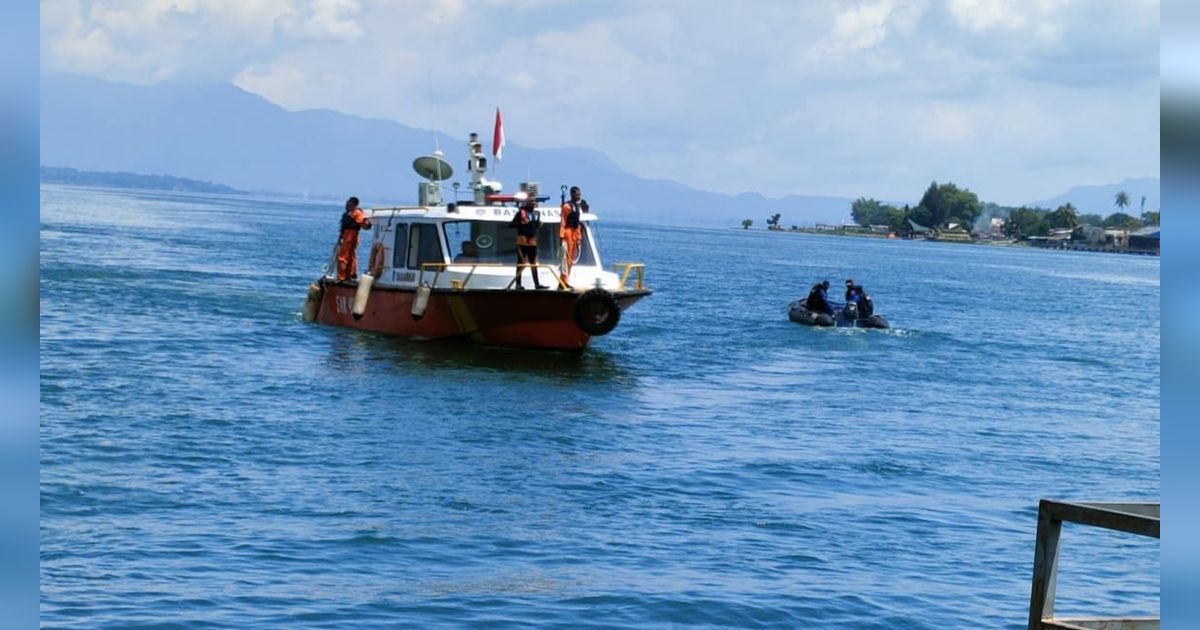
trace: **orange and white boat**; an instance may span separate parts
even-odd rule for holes
[[[485,179],[486,162],[472,133],[469,166],[473,199],[465,202],[441,203],[441,186],[454,172],[439,154],[417,158],[413,167],[426,181],[419,184],[419,205],[373,208],[369,212],[373,226],[367,272],[355,280],[337,281],[335,261],[331,260],[324,275],[310,286],[303,317],[310,321],[420,339],[460,338],[492,345],[574,351],[584,351],[592,337],[608,334],[616,327],[623,311],[652,292],[644,286],[644,264],[629,262],[603,267],[594,226],[598,218],[591,212],[581,214],[582,240],[566,282],[560,280],[563,247],[558,238],[560,205],[544,205],[537,183],[522,183],[520,193],[503,195],[499,183]],[[516,230],[509,226],[518,204],[535,197],[542,224],[538,233],[539,261],[536,272],[547,290],[521,289],[515,283],[517,268]],[[526,268],[521,271],[528,287],[530,271]]]

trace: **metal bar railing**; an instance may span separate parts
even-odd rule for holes
[[[628,262],[613,263],[613,271],[618,274],[620,278],[619,285],[619,290],[625,290],[628,278],[631,272],[635,272],[635,288],[640,289],[644,288],[644,275],[645,267],[644,263]]]
[[[1061,531],[1063,522],[1072,522],[1154,538],[1160,538],[1160,503],[1068,502],[1041,499],[1039,507],[1028,625],[1029,630],[1056,628],[1074,629],[1105,628],[1128,630],[1142,630],[1159,627],[1160,623],[1157,618],[1100,619],[1056,619],[1053,614]]]
[[[539,270],[544,269],[550,269],[553,277],[557,283],[560,290],[569,288],[562,278],[559,272],[562,268],[557,265],[545,264],[541,263],[534,265],[518,263],[517,266],[517,273],[511,281],[506,285],[505,289],[511,289],[520,277],[528,268],[533,267]]]
[[[513,266],[506,263],[421,263],[420,272],[418,279],[418,285],[423,284],[426,271],[430,271],[434,276],[430,286],[436,287],[441,274],[449,268],[454,267],[470,267],[467,274],[458,285],[451,287],[460,290],[466,290],[478,267],[488,267],[495,268]],[[568,288],[558,273],[559,268],[557,265],[538,263],[536,269],[549,269],[560,288]],[[520,273],[524,273],[526,269],[535,265],[519,264]],[[509,289],[516,283],[516,276],[504,288]]]
[[[453,267],[468,268],[467,275],[452,288],[463,290],[467,289],[478,268],[513,267],[507,263],[461,263],[421,263],[420,268],[420,273],[418,277],[418,284],[424,284],[425,273],[433,273],[433,280],[430,286],[435,288],[442,273]],[[634,289],[644,289],[644,282],[645,264],[634,262],[613,263],[613,271],[619,275],[619,283],[618,290],[625,291],[631,275],[634,279]],[[535,268],[549,270],[557,283],[560,289],[570,288],[561,278],[559,265],[540,263]],[[532,265],[517,264],[522,273]],[[509,289],[515,284],[516,276],[506,285],[505,289]]]

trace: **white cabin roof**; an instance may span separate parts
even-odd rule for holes
[[[391,218],[421,218],[448,221],[475,220],[501,222],[507,223],[511,221],[518,208],[513,205],[458,205],[455,212],[447,212],[447,206],[412,206],[378,207],[370,209],[372,219]],[[560,219],[561,207],[557,205],[541,205],[536,208],[543,223],[558,223]],[[595,221],[597,217],[590,212],[580,213],[580,221],[587,222]]]

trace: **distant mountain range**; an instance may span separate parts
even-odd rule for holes
[[[147,86],[111,82],[78,75],[43,76],[41,87],[41,164],[96,172],[170,176],[242,190],[341,200],[354,194],[370,205],[414,203],[419,179],[411,168],[412,158],[432,152],[435,134],[391,121],[363,118],[326,110],[289,111],[229,84],[163,84]],[[560,184],[579,184],[594,208],[610,218],[677,225],[735,226],[748,217],[761,227],[771,214],[780,213],[782,226],[849,222],[851,198],[795,195],[772,199],[750,192],[734,195],[700,191],[674,181],[642,178],[625,171],[600,151],[580,148],[533,149],[509,143],[498,175],[508,190],[516,190],[518,174],[531,173],[552,196]],[[1130,214],[1139,213],[1141,196],[1146,195],[1146,210],[1159,208],[1159,179],[1145,177],[1107,186],[1082,186],[1060,196],[1028,204],[1051,209],[1070,200],[1081,212],[1112,213],[1115,193],[1124,189],[1131,197]],[[436,133],[437,141],[456,171],[454,179],[465,184],[466,132],[491,132],[483,129],[464,130],[461,138]]]
[[[40,170],[40,181],[46,183],[123,188],[135,188],[151,190],[162,190],[228,194],[242,192],[225,185],[172,176],[139,174],[124,172],[108,172],[82,171],[71,168],[61,168],[42,166]]]
[[[1136,217],[1142,213],[1142,198],[1145,197],[1145,211],[1158,211],[1160,207],[1160,178],[1129,178],[1119,183],[1104,185],[1076,186],[1065,193],[1052,198],[1033,202],[1026,205],[1043,208],[1053,209],[1070,202],[1080,214],[1092,213],[1107,216],[1119,210],[1114,202],[1118,193],[1123,191],[1129,194],[1130,204],[1122,211]]]
[[[414,203],[419,179],[410,167],[413,158],[432,152],[435,134],[387,120],[367,119],[325,110],[289,111],[229,84],[164,84],[145,86],[110,82],[82,75],[43,76],[41,90],[41,163],[85,170],[160,174],[221,183],[238,189],[341,199],[354,194],[370,204]],[[850,198],[796,195],[773,200],[751,192],[734,196],[697,190],[673,181],[645,179],[624,171],[601,152],[578,148],[535,150],[509,142],[499,174],[507,190],[516,190],[517,174],[532,173],[545,191],[557,192],[559,184],[580,184],[593,208],[612,218],[680,225],[737,225],[745,217],[762,226],[769,215],[780,212],[786,225],[849,220]],[[456,172],[455,179],[465,183],[466,134],[471,131],[490,133],[490,129],[474,129],[457,138],[438,133],[437,140]]]

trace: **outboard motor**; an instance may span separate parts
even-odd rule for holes
[[[848,302],[845,307],[844,312],[844,317],[849,320],[858,320],[858,305],[852,302]]]

